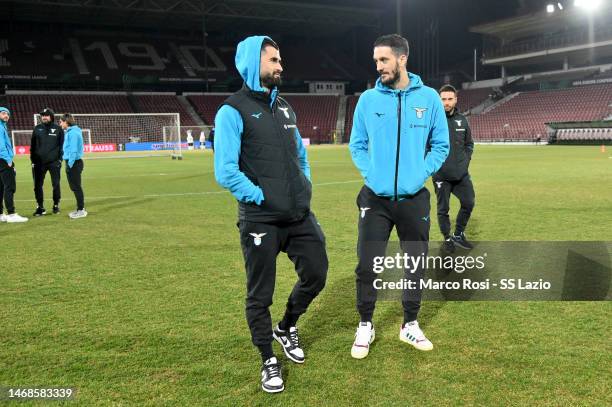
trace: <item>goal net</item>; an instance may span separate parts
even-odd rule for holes
[[[12,130],[11,133],[13,147],[15,154],[29,154],[31,145],[32,130]],[[83,136],[84,150],[85,153],[88,153],[92,151],[91,133],[91,129],[82,129]]]
[[[204,135],[204,141],[206,142],[210,140],[209,136],[213,127],[208,125],[196,125],[192,126],[183,126],[177,127],[180,135],[180,139],[183,145],[183,149],[189,148],[188,143],[188,137],[190,134],[193,138],[193,149],[205,149],[205,145],[203,146],[200,144],[201,136]],[[178,131],[176,126],[168,126],[164,128],[164,134],[173,138],[179,138],[174,134]]]
[[[180,131],[180,118],[179,113],[106,113],[102,114],[80,113],[73,113],[76,123],[80,128],[89,130],[89,152],[107,152],[124,151],[131,152],[138,156],[151,156],[170,155],[174,158],[182,158],[183,146],[179,137]],[[41,119],[39,114],[34,114],[34,125],[41,124]],[[55,114],[55,119],[58,124],[62,114]],[[84,132],[84,144],[88,143]]]

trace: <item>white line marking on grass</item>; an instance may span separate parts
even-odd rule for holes
[[[194,192],[180,193],[158,194],[149,194],[143,196],[145,197],[166,197],[183,196],[200,195],[221,194],[228,192],[224,190],[221,191],[214,191]]]
[[[140,197],[134,196],[106,196],[92,197],[86,196],[87,201],[91,200],[95,200],[114,199],[131,199],[138,198]],[[15,199],[15,202],[36,202],[36,200],[34,199]]]
[[[360,180],[339,181],[335,182],[331,182],[323,183],[313,184],[313,186],[324,186],[331,185],[346,184],[351,183],[362,182],[361,178]]]
[[[106,196],[90,197],[86,196],[86,200],[120,199],[127,199],[150,198],[176,197],[189,196],[200,196],[222,194],[229,193],[225,190],[220,190],[218,191],[211,191],[193,192],[177,193],[155,194],[147,194],[139,196]],[[363,180],[349,180],[347,181],[342,181],[332,182],[313,184],[313,186],[324,186],[344,184],[360,182]],[[15,200],[15,202],[35,202],[35,199],[22,199],[20,200]]]
[[[185,173],[181,172],[176,172],[174,173],[157,173],[139,174],[117,175],[101,176],[83,177],[83,180],[112,179],[133,177],[153,177],[162,176],[177,175],[181,175]],[[32,183],[32,180],[18,180],[17,183]],[[206,172],[201,172],[196,175],[204,175],[213,173],[211,170]]]

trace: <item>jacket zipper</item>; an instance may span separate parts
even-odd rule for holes
[[[286,140],[284,140],[282,135],[279,133],[276,121],[275,113],[277,105],[277,100],[275,100],[271,108],[274,124],[275,131],[282,145],[285,152],[285,166],[288,176],[290,175],[289,162],[290,159],[286,144]],[[289,185],[290,188],[292,205],[293,209],[292,217],[297,217],[297,206],[296,193],[292,184]]]
[[[401,105],[401,91],[398,94],[398,107],[397,111],[398,119],[397,135],[396,158],[395,172],[394,195],[394,200],[397,201],[398,199],[398,179],[399,163],[400,151],[401,119],[402,110]]]

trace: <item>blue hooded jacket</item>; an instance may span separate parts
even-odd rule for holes
[[[82,158],[84,151],[82,131],[77,125],[72,125],[66,129],[64,134],[63,155],[63,159],[67,161],[67,164],[70,169],[73,166],[75,161]]]
[[[410,82],[407,89],[397,90],[384,86],[379,78],[374,89],[367,90],[360,97],[355,110],[349,147],[353,161],[364,179],[366,185],[378,195],[398,199],[398,195],[413,195],[423,188],[426,180],[442,166],[449,152],[449,140],[447,120],[439,95],[435,90],[424,85],[418,75],[408,73]]]
[[[243,131],[243,123],[239,112],[231,106],[223,105],[216,114],[215,121],[215,144],[214,167],[216,181],[223,187],[229,190],[235,197],[240,202],[261,204],[265,198],[262,189],[249,180],[244,173],[240,171],[238,162],[241,148],[241,138]],[[253,36],[247,38],[238,44],[235,60],[236,67],[248,88],[256,92],[268,92],[260,85],[260,58],[262,42],[269,37],[265,36]],[[298,153],[301,169],[310,181],[310,168],[307,158],[306,150],[303,145],[300,134],[297,128],[295,133],[298,149]],[[270,95],[270,106],[272,106],[278,94],[278,89],[273,88]]]
[[[8,129],[6,122],[0,120],[0,159],[4,160],[8,165],[11,165],[14,155],[14,151],[11,139],[9,136]],[[0,112],[7,112],[10,116],[10,111],[4,107],[0,107]]]

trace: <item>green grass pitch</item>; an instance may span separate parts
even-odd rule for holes
[[[358,317],[355,310],[354,279],[357,210],[354,199],[362,183],[345,146],[309,148],[314,184],[312,206],[326,234],[330,264],[327,286],[298,323],[307,359],[304,365],[291,364],[274,344],[284,368],[286,391],[272,396],[259,389],[260,358],[252,346],[244,315],[245,277],[236,224],[236,202],[214,182],[211,152],[190,152],[179,162],[163,157],[134,159],[86,160],[83,181],[89,218],[71,221],[66,214],[74,208],[74,198],[62,173],[62,212],[16,225],[0,224],[0,386],[75,386],[78,405],[286,405],[382,405],[551,405],[612,405],[610,391],[612,372],[612,305],[608,302],[424,302],[419,320],[436,349],[422,354],[397,339],[402,316],[400,303],[379,302],[374,318],[378,336],[367,359],[357,361],[349,356]],[[597,147],[477,146],[471,170],[477,195],[476,207],[466,233],[473,240],[612,240],[612,159]],[[35,208],[28,159],[17,158],[17,211],[29,217]],[[286,256],[279,256],[273,320],[278,321],[296,276]],[[432,210],[431,239],[440,239]],[[44,186],[50,210],[50,179]],[[458,207],[453,199],[453,220]]]

